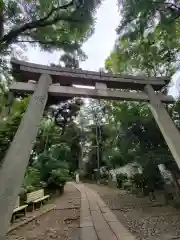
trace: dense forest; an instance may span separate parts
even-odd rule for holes
[[[43,183],[50,184],[54,183],[58,184],[63,183],[78,169],[86,169],[86,173],[91,175],[94,169],[104,165],[109,169],[124,165],[131,162],[137,162],[143,167],[144,173],[153,174],[158,164],[164,163],[175,175],[177,167],[171,154],[146,103],[117,101],[87,100],[74,98],[63,102],[59,102],[55,108],[47,106],[45,113],[40,125],[38,135],[31,156],[22,186],[28,191],[38,187]],[[34,47],[38,46],[43,50],[49,51],[60,50],[62,53],[59,60],[59,65],[71,68],[79,68],[81,62],[87,58],[86,53],[82,51],[82,46],[93,34],[97,10],[104,1],[85,0],[60,1],[52,0],[24,0],[18,1],[10,0],[6,1],[0,0],[0,114],[0,160],[1,164],[26,109],[29,97],[13,99],[13,102],[9,102],[8,86],[14,80],[11,74],[10,58],[15,57],[22,59],[27,58],[25,52],[29,45]],[[180,1],[152,0],[145,1],[141,0],[117,0],[119,12],[122,18],[117,29],[117,37],[112,51],[106,59],[103,71],[148,76],[166,76],[171,77],[179,68],[180,34]],[[175,103],[165,107],[179,130],[180,128],[180,102],[178,98]],[[162,90],[167,93],[170,86]]]

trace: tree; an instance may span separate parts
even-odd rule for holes
[[[18,128],[19,124],[26,109],[28,101],[28,98],[23,99],[25,100],[16,100],[13,104],[11,108],[11,113],[4,118],[0,120],[0,163],[1,163],[10,144]]]
[[[55,120],[56,125],[58,125],[61,129],[62,130],[61,135],[63,135],[65,131],[66,125],[72,122],[77,116],[80,110],[80,108],[83,104],[83,102],[81,99],[77,98],[69,100],[68,101],[62,102],[57,106],[53,109],[52,113]]]
[[[85,2],[80,0],[60,1],[53,1],[47,0],[38,2],[29,0],[19,1],[5,1],[1,0],[0,8],[1,10],[1,34],[0,39],[1,49],[8,47],[9,44],[21,42],[40,43],[43,48],[48,49],[49,47],[54,48],[63,48],[67,46],[70,47],[70,42],[72,48],[75,47],[76,48],[78,44],[76,41],[77,39],[81,41],[84,39],[84,34],[86,31],[86,36],[92,32],[93,12],[97,6],[100,2],[99,1],[95,2],[90,0]]]
[[[177,37],[172,40],[169,36],[163,35],[160,28],[156,28],[156,29],[153,33],[149,33],[146,37],[139,37],[134,40],[132,40],[126,37],[123,38],[119,37],[116,41],[114,49],[110,55],[107,59],[105,65],[107,70],[120,73],[120,72],[125,73],[136,75],[144,75],[149,77],[158,76],[170,76],[175,73],[175,71],[179,68],[180,64],[179,59],[177,54],[179,47],[179,40]]]
[[[120,7],[121,11],[122,20],[117,30],[117,32],[123,36],[131,36],[132,38],[136,38],[140,35],[147,34],[157,28],[155,27],[160,27],[164,33],[167,33],[171,35],[171,39],[176,36],[179,31],[180,6],[179,0],[175,1],[163,0],[158,1],[150,0],[146,1],[140,0],[118,0]]]
[[[131,73],[136,75],[141,74],[148,76],[172,76],[179,67],[179,57],[180,43],[179,39],[180,34],[179,27],[179,1],[169,1],[165,0],[159,1],[147,0],[149,1],[133,0],[123,1],[119,0],[119,2],[122,19],[117,30],[118,36],[119,36],[117,40],[113,51],[106,63],[106,66],[110,71]]]
[[[66,144],[62,143],[63,144],[59,144],[55,145],[49,149],[38,155],[37,159],[34,161],[33,166],[36,169],[40,172],[41,177],[41,181],[47,182],[49,177],[50,177],[52,171],[56,169],[60,168],[65,165],[66,165],[66,168],[68,168],[67,163],[68,154],[70,150],[68,146]]]
[[[76,171],[79,167],[79,159],[81,156],[81,144],[80,146],[81,138],[81,130],[79,126],[76,122],[74,122],[74,121],[67,125],[66,130],[64,134],[61,139],[61,141],[66,143],[69,147],[70,148],[70,152],[68,158],[69,167],[69,171],[72,172]]]
[[[139,11],[144,8],[148,9],[146,5],[150,4],[151,0],[146,3],[142,3],[141,1],[135,1],[132,3],[138,5],[129,5],[133,1],[129,1],[123,2],[122,12],[124,13],[122,23],[122,32],[119,32],[120,35],[116,41],[114,49],[105,63],[107,70],[116,73],[122,73],[138,75],[142,75],[150,77],[157,76],[171,76],[178,69],[179,61],[177,52],[179,51],[179,40],[177,36],[171,41],[170,39],[173,35],[169,35],[167,31],[164,31],[161,24],[158,25],[145,34],[138,29],[139,25],[133,27],[133,24],[137,21],[133,21],[136,17],[139,24],[143,24],[143,20]],[[168,161],[172,158],[164,140],[150,112],[145,104],[129,103],[119,103],[115,101],[107,107],[108,111],[111,111],[112,117],[114,121],[119,122],[120,135],[116,143],[119,148],[120,155],[124,157],[128,160],[129,159],[138,161],[144,166],[148,164],[150,159],[154,159],[156,165],[157,164]],[[127,16],[131,17],[130,11],[132,13],[132,23],[130,20],[129,26],[127,23],[126,33],[124,24]],[[167,109],[173,116],[171,106],[167,107]],[[149,14],[153,14],[152,10],[149,5]],[[144,30],[147,30],[146,26],[144,24]],[[151,160],[149,164],[153,164]],[[148,161],[144,161],[145,158]]]
[[[79,56],[85,55],[81,49],[82,44],[90,37],[93,32],[94,26],[94,15],[97,8],[101,2],[100,0],[96,1],[92,0],[85,1],[81,0],[70,0],[66,1],[52,0],[42,0],[38,1],[32,0],[8,0],[10,1],[0,0],[0,69],[2,74],[6,74],[6,81],[9,71],[9,61],[10,57],[21,57],[28,46],[38,46],[43,50],[53,51],[54,50],[61,50],[61,54],[65,54],[64,59],[69,59],[68,62],[76,60],[79,60]]]
[[[59,144],[61,139],[61,129],[55,123],[53,118],[51,117],[49,118],[43,118],[41,122],[40,126],[36,140],[33,150],[33,156],[36,156],[48,150],[53,146]]]
[[[38,188],[42,187],[42,184],[52,190],[55,189],[59,189],[60,185],[62,185],[67,181],[68,177],[68,167],[67,158],[68,160],[69,147],[65,144],[57,144],[40,154],[34,160],[31,166],[29,166],[26,172],[23,183],[23,187],[24,187],[26,191],[32,191]]]
[[[174,28],[170,34],[169,30],[170,26],[169,24],[165,30],[160,22],[153,28],[149,29],[144,23],[139,9],[143,8],[143,4],[138,5],[141,1],[134,1],[133,5],[137,2],[137,6],[129,5],[131,1],[125,1],[122,9],[125,15],[128,11],[130,16],[130,11],[132,11],[132,22],[130,21],[125,27],[124,23],[127,19],[123,18],[119,36],[115,43],[115,47],[110,56],[106,61],[106,70],[116,73],[122,73],[138,75],[142,75],[150,77],[157,76],[171,76],[178,69],[179,63],[178,55],[179,47],[179,41],[178,37],[173,35]],[[156,179],[155,173],[157,173],[157,165],[164,162],[168,167],[170,169],[174,161],[162,135],[153,117],[146,104],[118,102],[114,101],[110,104],[107,104],[107,109],[112,116],[111,119],[112,124],[116,124],[119,128],[117,140],[115,142],[117,153],[115,160],[119,160],[119,163],[126,163],[135,161],[140,163],[144,170],[144,173],[148,179]],[[178,111],[180,104],[176,103],[166,107],[176,125],[179,126]],[[139,29],[140,24],[144,24],[141,30]],[[149,6],[149,13],[152,14],[151,10]],[[139,21],[136,27],[136,20]],[[172,41],[169,39],[174,36]],[[148,1],[147,6],[151,1]],[[146,3],[144,3],[145,8]]]
[[[79,68],[79,62],[82,61],[86,60],[87,58],[87,57],[83,51],[79,50],[76,52],[70,53],[66,53],[60,57],[60,63],[62,63],[62,66],[68,68],[75,69]]]

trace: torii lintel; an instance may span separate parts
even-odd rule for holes
[[[41,65],[18,60],[16,59],[11,59],[13,74],[18,81],[27,82],[29,80],[33,80],[38,81],[41,74],[47,74],[51,76],[53,83],[59,83],[63,86],[82,85],[95,86],[97,82],[106,84],[107,88],[120,89],[141,90],[143,91],[145,86],[148,84],[152,85],[153,89],[159,91],[170,82],[170,79],[166,77],[158,77],[148,78],[144,76],[138,76],[124,75],[108,73],[101,72],[87,71],[79,69],[73,69]]]

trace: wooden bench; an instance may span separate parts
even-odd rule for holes
[[[27,199],[26,203],[29,204],[31,203],[33,207],[33,212],[34,210],[34,205],[39,202],[41,202],[41,205],[44,200],[48,200],[50,196],[51,195],[44,195],[44,189],[40,189],[40,190],[35,191],[27,194]]]
[[[15,209],[13,211],[12,217],[12,221],[14,221],[16,217],[16,213],[23,211],[25,216],[26,212],[26,209],[28,205],[27,204],[20,206],[20,198],[18,195],[18,198],[16,202]]]

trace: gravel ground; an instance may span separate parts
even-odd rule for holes
[[[74,235],[76,230],[79,226],[79,212],[77,209],[73,210],[66,209],[68,210],[53,210],[50,212],[34,220],[12,232],[11,233],[7,238],[9,240],[45,240],[54,239],[73,240]]]
[[[23,226],[22,226],[11,232],[7,236],[7,240],[48,240],[52,239],[71,240],[79,240],[79,236],[80,214],[80,192],[70,185],[67,185],[65,191],[64,195],[56,199],[55,199],[54,203],[57,207],[55,209],[39,217]]]
[[[164,205],[163,199],[160,195],[156,203],[152,206],[147,197],[136,198],[136,196],[121,190],[114,189],[102,186],[98,186],[93,184],[87,184],[87,186],[97,191],[109,207],[114,213],[122,224],[138,239],[141,240],[161,240],[180,239],[180,211],[177,210],[168,206]]]

